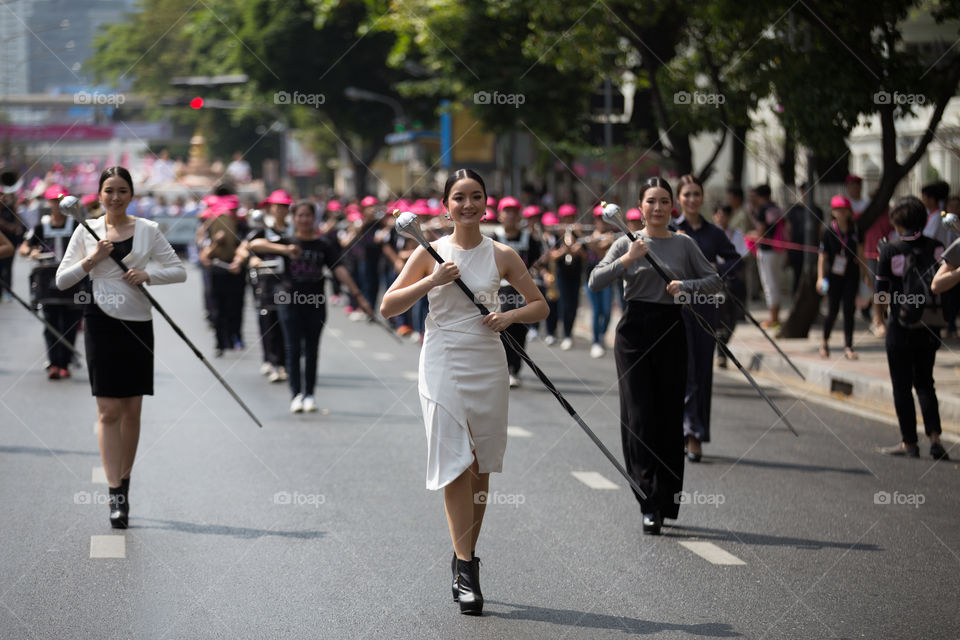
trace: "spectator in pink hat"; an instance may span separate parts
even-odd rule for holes
[[[580,239],[582,234],[576,220],[576,210],[563,204],[560,208],[560,222],[562,229],[560,233],[551,234],[546,240],[556,284],[558,297],[556,314],[551,313],[547,320],[547,336],[544,340],[551,345],[558,322],[562,321],[563,338],[560,345],[562,350],[570,350],[573,346],[572,332],[580,296],[580,288],[583,281],[583,271],[586,251]]]
[[[265,375],[270,383],[279,383],[288,380],[283,332],[277,309],[276,295],[280,290],[284,273],[284,263],[274,256],[259,256],[249,247],[253,241],[262,238],[272,243],[279,242],[288,232],[288,216],[292,198],[286,190],[275,190],[261,203],[261,207],[266,207],[268,211],[265,227],[250,232],[244,240],[243,248],[249,255],[248,267],[255,300],[258,311],[258,319],[262,351],[261,375]]]
[[[530,229],[521,227],[520,209],[508,201],[507,206],[500,206],[498,219],[502,228],[492,234],[492,238],[516,251],[528,270],[541,257],[542,247]],[[501,305],[501,312],[520,308],[525,304],[518,291],[504,279],[500,284],[499,296]],[[519,377],[523,362],[518,352],[508,344],[506,347],[509,382],[511,388],[519,387],[521,383]],[[529,326],[521,323],[515,323],[505,329],[521,347],[525,348]],[[539,207],[529,206],[524,209],[524,216],[531,209],[537,210],[535,215],[539,215]]]
[[[853,348],[853,335],[855,315],[855,300],[860,281],[865,277],[860,266],[865,264],[863,250],[853,218],[851,202],[845,195],[835,195],[830,202],[833,219],[821,239],[818,261],[818,287],[822,295],[828,296],[828,311],[824,319],[823,330],[823,341],[819,351],[822,358],[829,358],[828,341],[842,302],[844,319],[845,359],[856,360],[858,356]]]

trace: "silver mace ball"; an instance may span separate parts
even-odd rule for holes
[[[66,196],[61,198],[60,205],[61,212],[80,221],[85,218],[85,214],[83,206],[79,199],[75,196],[71,195]]]
[[[960,217],[953,213],[942,211],[941,214],[942,221],[944,225],[953,232],[960,233]]]
[[[602,209],[602,218],[607,222],[614,225],[629,236],[631,233],[627,225],[621,209],[617,204],[611,203],[601,202],[600,205]]]
[[[396,219],[395,227],[399,233],[415,240],[421,245],[425,247],[429,247],[429,243],[424,236],[420,227],[417,215],[411,212],[401,212],[397,208],[391,213]]]

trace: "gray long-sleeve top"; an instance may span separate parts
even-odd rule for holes
[[[656,260],[671,279],[682,281],[681,290],[688,293],[708,295],[719,292],[722,287],[721,279],[713,267],[706,259],[693,239],[681,234],[674,234],[668,238],[658,238],[642,235],[644,242],[648,247],[650,256]],[[624,298],[629,301],[640,301],[670,304],[676,302],[666,290],[666,284],[645,258],[635,261],[626,270],[619,259],[628,252],[630,241],[624,234],[615,241],[599,264],[590,272],[588,284],[591,290],[598,291],[610,285],[618,278],[624,278]]]

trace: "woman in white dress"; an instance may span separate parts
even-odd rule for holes
[[[478,579],[478,561],[474,553],[483,518],[490,472],[500,472],[507,438],[508,376],[505,351],[498,334],[513,323],[537,323],[548,315],[547,304],[516,251],[481,234],[480,223],[486,211],[486,193],[482,177],[474,171],[461,168],[446,181],[442,201],[455,228],[452,234],[431,243],[445,261],[441,266],[419,245],[383,298],[380,312],[387,318],[401,314],[426,294],[430,305],[419,368],[419,387],[427,437],[427,489],[444,489],[444,503],[455,554],[453,562],[453,597],[460,602],[461,614],[481,615],[483,602]],[[504,278],[524,297],[527,305],[501,313],[497,292]],[[453,281],[459,277],[492,313],[483,317]]]

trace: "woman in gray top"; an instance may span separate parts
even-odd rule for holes
[[[619,278],[623,279],[626,308],[616,330],[615,353],[620,393],[622,442],[627,470],[648,496],[636,496],[641,506],[644,533],[659,534],[663,518],[677,518],[684,466],[683,417],[687,370],[687,344],[681,311],[683,304],[703,295],[714,294],[722,288],[720,278],[692,238],[668,230],[674,200],[671,188],[665,180],[654,176],[641,186],[639,203],[646,225],[633,243],[624,235],[617,239],[590,275],[589,288],[598,290],[610,285]],[[648,254],[656,260],[671,279],[667,285],[644,257]]]

